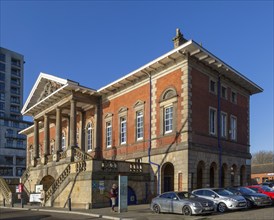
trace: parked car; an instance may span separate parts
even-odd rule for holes
[[[214,202],[211,201],[206,199],[200,198],[188,192],[166,192],[154,198],[153,198],[150,206],[152,211],[156,213],[164,212],[173,213],[177,213],[187,215],[208,214],[209,214],[215,211],[215,207]]]
[[[225,189],[231,192],[235,195],[241,195],[246,199],[247,203],[247,208],[250,208],[254,206],[264,206],[271,205],[272,203],[272,201],[270,197],[266,195],[261,193],[257,193],[257,192],[247,187],[229,187]]]
[[[246,201],[244,197],[239,195],[235,195],[232,193],[222,188],[201,188],[203,189],[199,189],[192,191],[192,193],[200,197],[208,199],[214,202],[217,207],[217,210],[222,213],[228,210],[229,208],[230,210],[241,209],[246,208]]]
[[[249,186],[246,186],[249,188],[259,193],[262,193],[269,196],[272,200],[272,204],[274,204],[274,190],[267,186],[263,185],[253,185]]]
[[[273,189],[274,189],[274,183],[272,182],[263,182],[261,185],[267,186]]]

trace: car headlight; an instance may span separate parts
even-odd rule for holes
[[[194,202],[191,204],[195,207],[197,207],[201,206],[200,203]]]
[[[251,199],[255,201],[255,200],[259,200],[261,198],[259,197],[251,196]]]
[[[233,202],[237,202],[237,200],[233,198],[227,198],[226,200]]]

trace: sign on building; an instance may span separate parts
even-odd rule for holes
[[[43,190],[43,185],[37,185],[39,184],[35,185],[35,192],[37,193],[41,193],[41,190]]]

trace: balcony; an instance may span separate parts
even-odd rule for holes
[[[11,85],[18,86],[20,86],[20,81],[16,80],[11,80]]]
[[[15,59],[11,59],[11,65],[18,67],[21,67],[21,63],[20,60]]]
[[[12,143],[5,143],[5,148],[21,149],[25,149],[25,146],[20,144],[20,145]]]
[[[26,140],[26,136],[21,134],[12,134],[6,133],[5,136],[5,138],[11,138],[15,139]]]
[[[12,75],[17,77],[21,77],[20,71],[18,70],[12,69],[11,72]]]

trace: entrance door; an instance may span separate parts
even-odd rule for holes
[[[162,185],[163,183],[162,190],[163,192],[172,191],[174,191],[174,167],[171,163],[167,163],[163,165],[162,172]]]
[[[202,161],[200,161],[197,166],[197,189],[202,188],[203,186],[203,172],[205,165],[206,164]]]
[[[54,183],[55,180],[52,176],[48,175],[46,176],[44,176],[40,182],[41,185],[43,185],[43,190],[46,191],[48,190],[50,186]]]

